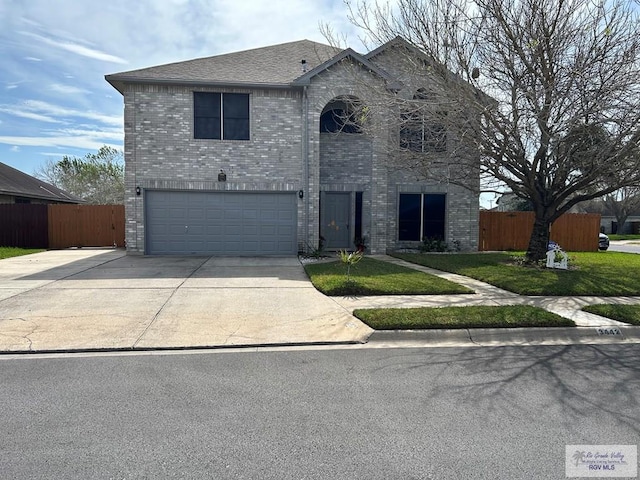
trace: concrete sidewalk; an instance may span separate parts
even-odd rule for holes
[[[112,350],[141,350],[246,346],[367,344],[372,347],[396,346],[501,345],[640,342],[640,328],[579,311],[582,306],[593,303],[640,303],[640,297],[523,297],[473,279],[418,266],[385,255],[377,258],[433,274],[470,287],[476,294],[428,296],[327,297],[314,290],[297,258],[155,257],[126,256],[123,250],[78,249],[48,252],[2,260],[0,264],[0,353]],[[351,315],[356,308],[404,308],[425,306],[510,305],[516,304],[537,306],[574,320],[580,328],[508,329],[477,329],[395,332],[375,332]],[[621,335],[608,335],[614,330]]]

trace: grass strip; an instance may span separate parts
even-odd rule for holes
[[[640,305],[601,304],[596,305],[590,305],[585,307],[581,310],[591,313],[615,320],[634,325],[640,326]]]
[[[640,241],[640,235],[638,234],[608,234],[609,239],[618,241],[619,240],[636,240]]]
[[[12,247],[0,247],[0,259],[2,259],[31,254],[46,251],[43,249],[31,249]]]
[[[573,321],[536,307],[528,306],[468,306],[466,307],[417,308],[397,309],[359,309],[354,311],[354,315],[375,330],[432,329],[492,328],[541,327],[571,327],[576,325]]]

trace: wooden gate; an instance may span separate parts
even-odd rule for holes
[[[124,247],[124,205],[73,205],[51,204],[49,208],[48,228],[49,248],[67,248],[73,246],[81,247],[98,246],[109,246]]]

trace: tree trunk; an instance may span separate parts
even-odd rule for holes
[[[551,221],[546,218],[541,218],[536,215],[526,255],[528,263],[534,263],[538,261],[546,259],[546,254],[549,240],[549,236]]]
[[[624,225],[625,225],[628,215],[624,215],[616,216],[617,226],[616,234],[623,234]]]

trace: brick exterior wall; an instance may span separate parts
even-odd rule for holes
[[[127,252],[142,254],[145,250],[144,211],[144,189],[268,191],[304,191],[304,198],[298,201],[298,244],[301,251],[317,244],[319,236],[320,198],[322,191],[363,192],[363,231],[367,236],[370,253],[383,253],[402,246],[397,241],[397,202],[401,192],[434,192],[447,194],[446,241],[457,240],[465,250],[476,250],[478,242],[478,195],[459,187],[420,182],[407,173],[398,172],[388,154],[389,132],[374,137],[357,134],[320,134],[320,116],[324,107],[335,98],[346,95],[358,97],[366,103],[367,99],[353,82],[353,69],[337,64],[313,78],[310,87],[294,89],[255,89],[251,90],[129,84],[125,91],[125,195]],[[201,91],[250,93],[250,140],[245,142],[193,139],[193,90]],[[219,170],[226,172],[227,182],[217,182]],[[373,119],[384,125],[384,118]],[[135,194],[138,186],[142,191],[141,195]],[[381,81],[373,76],[371,82]]]
[[[144,225],[144,189],[270,191],[297,191],[303,188],[301,96],[300,91],[274,90],[246,90],[211,88],[198,88],[197,91],[250,93],[250,141],[230,141],[193,139],[193,88],[176,86],[130,85],[125,94],[125,158],[126,162],[125,201],[127,222],[126,229],[127,251],[134,253],[143,253],[145,248]],[[227,176],[227,182],[218,182],[218,173],[223,169]],[[298,219],[304,219],[303,202],[299,201]],[[136,187],[142,188],[142,195],[136,195]],[[301,225],[297,236],[302,237]]]

